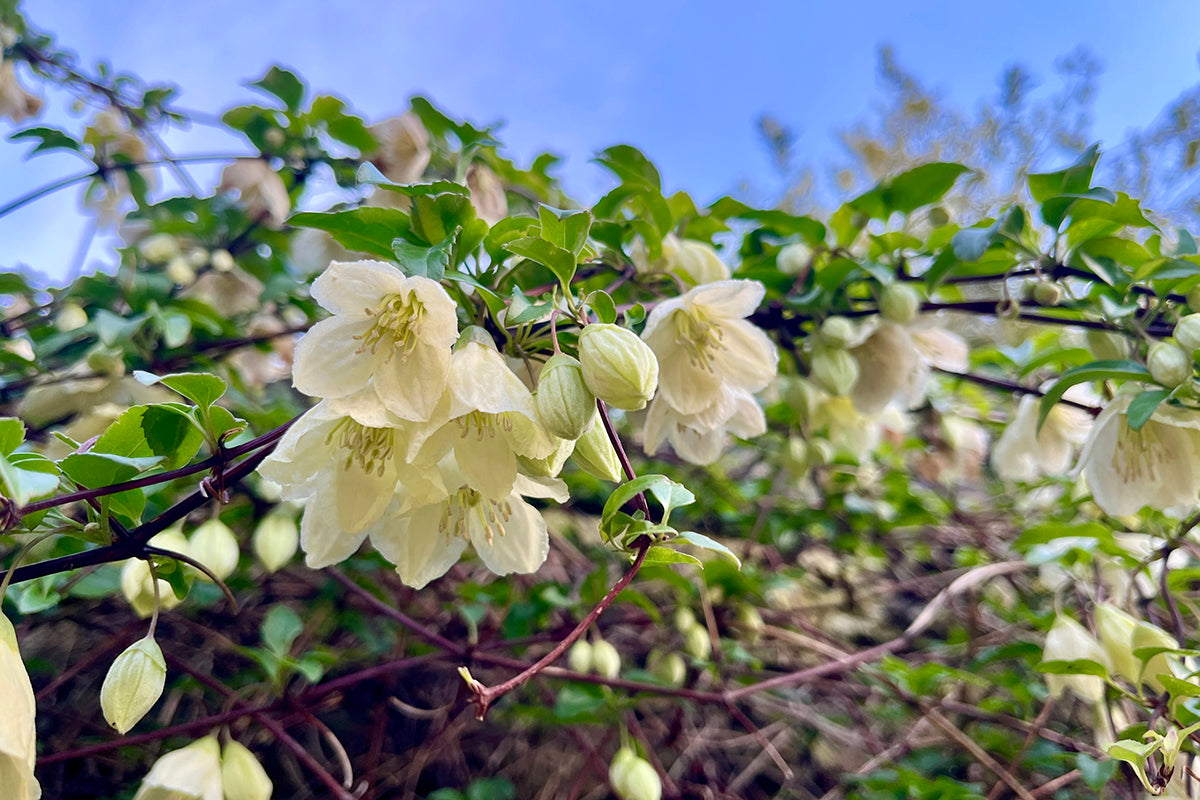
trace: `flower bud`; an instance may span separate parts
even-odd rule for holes
[[[154,584],[147,561],[140,559],[129,559],[122,568],[120,579],[122,593],[127,601],[140,618],[147,618],[152,615],[156,607]],[[178,605],[180,601],[175,595],[167,580],[157,579],[159,604],[163,610],[168,610]]]
[[[653,351],[632,331],[613,324],[591,324],[583,328],[579,338],[579,354],[584,382],[591,393],[612,407],[628,410],[643,409],[657,389],[659,366]]]
[[[221,777],[225,800],[270,800],[274,788],[272,782],[260,763],[250,750],[237,741],[229,740],[224,747],[221,762]]]
[[[610,765],[609,780],[615,792],[621,800],[661,800],[662,790],[661,780],[652,765],[647,761],[639,757],[629,748],[622,747],[617,753]]]
[[[280,511],[275,511],[266,515],[260,522],[253,535],[252,546],[257,557],[268,572],[275,572],[290,562],[297,552],[299,541],[299,533],[295,520],[287,514]]]
[[[602,480],[621,482],[623,474],[619,459],[603,425],[597,423],[587,430],[575,441],[572,456],[577,465],[589,474]]]
[[[833,348],[847,348],[855,338],[855,324],[848,318],[837,316],[827,318],[821,325],[817,337],[818,343]]]
[[[218,272],[229,272],[234,268],[235,262],[233,257],[228,250],[222,249],[211,252],[210,258],[211,266]]]
[[[230,528],[218,519],[214,518],[202,524],[194,531],[189,540],[189,550],[192,557],[207,567],[218,579],[224,581],[236,569],[240,553],[237,539]],[[209,580],[208,576],[200,573],[201,578]]]
[[[1093,617],[1098,637],[1114,673],[1133,683],[1137,681],[1140,668],[1140,663],[1133,653],[1132,638],[1138,620],[1122,610],[1110,604],[1103,603],[1096,606]]]
[[[1160,341],[1150,347],[1147,358],[1147,366],[1153,379],[1158,383],[1169,388],[1173,388],[1182,384],[1192,376],[1192,361],[1189,354],[1177,345],[1170,342]]]
[[[900,324],[905,324],[912,321],[920,310],[921,298],[916,289],[904,283],[893,283],[883,288],[880,300],[880,312],[885,319]]]
[[[196,276],[194,267],[182,255],[171,259],[166,268],[165,272],[168,278],[175,284],[181,286],[188,286],[195,282]]]
[[[1200,312],[1200,284],[1187,291],[1186,300],[1188,306],[1194,311]]]
[[[812,262],[813,250],[805,243],[799,242],[787,245],[781,249],[777,256],[777,267],[781,273],[790,276],[799,276]]]
[[[568,652],[568,665],[571,670],[580,673],[589,673],[593,665],[593,648],[585,639],[579,639],[575,643]]]
[[[138,251],[148,264],[165,264],[181,253],[179,244],[174,235],[167,233],[159,233],[146,238],[137,245]]]
[[[1124,337],[1118,333],[1088,328],[1085,333],[1085,338],[1089,351],[1099,360],[1121,360],[1129,357],[1129,347]]]
[[[538,389],[535,398],[540,418],[546,430],[553,435],[563,439],[572,440],[578,439],[594,420],[597,412],[595,397],[588,389],[584,381],[582,367],[578,360],[568,355],[559,353],[550,358],[541,371],[538,381]]]
[[[1165,630],[1143,621],[1138,621],[1133,630],[1130,645],[1136,656],[1136,651],[1146,648],[1165,648],[1174,650],[1179,648],[1178,642]],[[1165,675],[1174,675],[1168,656],[1166,652],[1153,655],[1145,661],[1142,670],[1143,681],[1157,692],[1163,692],[1165,687],[1158,676]]]
[[[705,661],[710,657],[712,649],[712,641],[706,628],[698,624],[684,631],[684,650],[695,659]]]
[[[150,635],[131,645],[118,656],[110,668],[101,687],[100,698],[101,707],[106,721],[121,734],[125,734],[151,709],[161,696],[165,685],[166,665],[161,648]]]
[[[597,674],[610,679],[618,677],[621,667],[621,657],[616,648],[611,643],[599,638],[592,646],[592,666]]]
[[[737,624],[750,635],[751,641],[754,641],[765,628],[765,624],[760,613],[755,607],[748,605],[741,605],[737,611]]]
[[[1187,315],[1181,318],[1174,329],[1174,337],[1176,341],[1186,352],[1191,353],[1200,348],[1200,313]]]
[[[207,736],[180,749],[169,752],[158,759],[147,774],[135,796],[135,800],[221,800],[223,793],[220,757],[220,747],[215,736]]]
[[[542,458],[531,458],[517,454],[517,461],[523,473],[531,476],[548,477],[558,477],[566,460],[572,453],[575,445],[573,441],[556,437],[550,437],[555,443],[555,449],[548,455]]]
[[[1062,289],[1060,285],[1054,282],[1043,280],[1039,280],[1034,284],[1031,294],[1035,302],[1043,306],[1053,306],[1058,305],[1062,298]]]
[[[662,653],[658,659],[652,659],[650,668],[655,677],[666,685],[675,687],[682,686],[686,678],[686,665],[681,655],[676,652]]]
[[[699,285],[730,279],[731,274],[730,269],[709,244],[691,239],[680,239],[678,248],[671,259],[669,269],[691,283]]]
[[[683,606],[679,606],[675,611],[673,617],[673,623],[677,630],[683,633],[690,629],[699,625],[696,616],[690,608]]]
[[[85,326],[88,321],[88,317],[85,311],[76,303],[66,303],[59,310],[54,322],[56,328],[61,332],[68,332],[76,330]]]
[[[848,350],[820,347],[813,353],[810,375],[815,381],[832,394],[840,396],[847,395],[859,379],[859,366],[857,360]]]
[[[1047,661],[1084,659],[1094,661],[1108,667],[1109,660],[1100,642],[1085,628],[1073,619],[1060,613],[1046,636],[1042,660]],[[1084,700],[1095,703],[1103,699],[1106,685],[1101,677],[1093,675],[1072,675],[1046,674],[1045,678],[1051,697],[1061,697],[1064,691],[1068,689]]]
[[[118,378],[124,376],[126,371],[126,365],[123,351],[113,347],[106,347],[102,345],[97,345],[88,352],[85,359],[89,368],[96,372],[111,378]]]

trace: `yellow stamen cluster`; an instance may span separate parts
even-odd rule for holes
[[[384,296],[377,310],[366,309],[366,313],[374,317],[374,323],[367,332],[356,337],[362,342],[357,352],[361,353],[369,350],[374,355],[382,345],[386,348],[384,356],[388,359],[397,354],[405,361],[419,342],[423,319],[425,315],[425,306],[417,297],[415,291]]]
[[[688,311],[678,310],[674,316],[676,342],[685,348],[692,363],[710,373],[714,372],[713,353],[723,347],[723,332],[720,327],[712,323],[704,312],[696,307]]]
[[[498,425],[506,432],[511,432],[513,428],[511,420],[507,414],[493,414],[476,410],[454,419],[459,428],[461,439],[468,439],[473,431],[477,441],[482,441],[485,435],[492,439],[497,435],[496,426]]]
[[[439,527],[439,531],[445,534],[447,538],[456,535],[466,539],[468,535],[467,522],[473,518],[477,520],[485,532],[488,543],[492,543],[495,535],[505,536],[504,523],[508,521],[512,514],[511,502],[507,499],[501,502],[494,502],[469,487],[460,487],[443,506]]]
[[[387,461],[392,457],[395,443],[395,428],[372,428],[361,425],[349,417],[344,417],[326,437],[326,444],[332,444],[336,441],[336,446],[348,451],[344,467],[347,471],[355,462],[366,473],[376,472],[382,477]]]
[[[1162,426],[1151,421],[1146,423],[1140,430],[1135,431],[1122,418],[1118,434],[1118,442],[1113,454],[1113,467],[1126,483],[1141,480],[1158,480],[1157,472],[1159,467],[1165,465],[1174,451],[1169,442],[1164,440],[1160,435]]]

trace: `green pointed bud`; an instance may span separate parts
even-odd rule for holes
[[[801,242],[787,245],[781,249],[777,256],[777,267],[781,273],[790,276],[799,276],[812,262],[813,250],[805,243]]]
[[[100,703],[106,721],[121,734],[126,733],[145,716],[162,695],[165,686],[166,666],[164,657],[160,647],[152,637],[148,636],[131,645],[117,657],[107,673],[100,692]]]
[[[748,633],[752,642],[756,640],[765,627],[765,623],[760,613],[755,607],[748,605],[740,605],[737,611],[737,622],[738,626]]]
[[[1037,304],[1044,306],[1056,306],[1061,301],[1063,292],[1061,286],[1057,283],[1045,280],[1039,280],[1033,285],[1031,293],[1032,297]]]
[[[145,261],[151,264],[164,264],[180,254],[181,250],[177,239],[173,234],[165,233],[159,233],[146,238],[136,246]]]
[[[614,645],[600,638],[592,644],[592,666],[597,674],[610,679],[618,677],[621,667],[621,657]]]
[[[1181,318],[1174,329],[1174,337],[1176,341],[1186,352],[1191,353],[1200,348],[1200,314],[1191,314]]]
[[[1125,338],[1119,334],[1111,331],[1089,329],[1084,333],[1088,348],[1097,360],[1122,360],[1129,358],[1129,347]]]
[[[290,562],[297,552],[299,543],[299,534],[296,522],[291,516],[281,511],[275,511],[266,515],[260,522],[253,535],[252,546],[255,554],[261,563],[268,572],[275,572]]]
[[[837,316],[827,318],[821,325],[817,337],[817,342],[831,348],[846,348],[853,342],[856,332],[856,325],[848,318]]]
[[[228,250],[223,249],[219,249],[212,252],[210,256],[211,264],[214,270],[218,272],[229,272],[235,267],[235,260]]]
[[[1173,770],[1180,751],[1182,744],[1177,728],[1171,727],[1163,738],[1161,750],[1164,770],[1169,772]]]
[[[88,322],[88,317],[85,311],[76,303],[65,303],[60,309],[54,321],[56,329],[62,332],[69,332],[84,327]]]
[[[696,616],[690,608],[683,606],[679,606],[675,611],[673,615],[673,622],[676,629],[682,633],[699,625]]]
[[[1141,664],[1133,654],[1132,639],[1138,620],[1122,610],[1110,604],[1102,603],[1096,606],[1093,615],[1097,636],[1112,667],[1114,672],[1132,683],[1137,683]]]
[[[535,398],[539,414],[544,428],[553,435],[568,440],[576,440],[593,422],[597,413],[595,397],[588,389],[584,381],[581,362],[571,356],[560,353],[550,358],[539,375],[537,392]]]
[[[236,741],[230,740],[225,744],[221,760],[221,777],[225,800],[270,800],[273,790],[273,783],[258,760],[248,748]]]
[[[214,518],[200,525],[189,538],[189,555],[210,569],[217,578],[223,581],[236,570],[240,553],[237,539],[232,530],[218,519]],[[198,577],[208,581],[208,576],[200,572]]]
[[[580,673],[587,673],[591,672],[593,665],[593,648],[585,639],[579,639],[575,643],[568,652],[568,665],[571,670]]]
[[[657,389],[659,366],[653,351],[632,331],[614,324],[597,323],[585,326],[579,336],[579,356],[584,382],[591,393],[610,406],[626,410],[639,410],[645,407]]]
[[[695,625],[684,632],[684,651],[699,661],[707,661],[711,655],[712,642],[706,627]]]
[[[1169,388],[1177,387],[1187,381],[1192,375],[1192,361],[1188,353],[1177,345],[1170,342],[1160,341],[1150,347],[1147,358],[1147,366],[1153,379],[1158,383]]]
[[[575,441],[572,457],[577,465],[587,473],[602,480],[620,482],[623,478],[622,468],[617,454],[603,425],[596,422]]]
[[[1188,307],[1195,311],[1200,312],[1200,284],[1187,291],[1186,300]]]
[[[658,654],[658,658],[651,658],[650,669],[656,678],[666,685],[676,687],[682,686],[686,679],[686,663],[680,654],[676,652]]]
[[[906,324],[914,319],[920,310],[921,302],[921,296],[914,287],[904,283],[893,283],[883,288],[880,300],[880,313],[885,319],[900,324]]]
[[[857,360],[849,351],[842,349],[820,347],[813,354],[809,375],[821,386],[834,395],[845,396],[851,391],[859,378],[859,366]]]
[[[609,776],[610,783],[620,800],[661,800],[662,788],[661,780],[652,765],[647,761],[637,756],[631,749],[623,747],[618,751],[610,765]]]

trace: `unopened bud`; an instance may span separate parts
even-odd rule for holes
[[[1130,643],[1133,653],[1146,648],[1163,648],[1171,650],[1179,649],[1178,641],[1163,629],[1143,621],[1138,621],[1134,627]],[[1162,675],[1173,675],[1167,653],[1161,652],[1146,658],[1142,670],[1143,681],[1157,692],[1163,691],[1165,687],[1160,679]]]
[[[853,388],[859,377],[859,366],[857,360],[849,351],[842,349],[819,347],[813,355],[810,375],[815,381],[832,394],[840,396],[847,395]]]
[[[917,290],[908,284],[900,283],[893,283],[883,288],[880,300],[880,313],[885,319],[900,324],[905,324],[912,321],[920,310],[921,298]]]
[[[142,241],[137,245],[137,249],[145,260],[151,264],[164,264],[180,254],[179,244],[174,235],[167,233],[160,233],[151,236]]]
[[[139,800],[221,800],[223,793],[219,744],[215,736],[209,735],[182,748],[167,753],[156,761],[144,779],[135,797]]]
[[[118,378],[124,376],[126,369],[123,352],[115,347],[107,347],[103,345],[98,345],[87,353],[85,360],[89,368],[98,373],[113,378]]]
[[[755,607],[748,605],[743,605],[738,608],[737,615],[737,621],[738,625],[753,636],[756,636],[764,630],[765,624],[760,613]]]
[[[1153,379],[1158,383],[1169,388],[1177,387],[1189,379],[1192,375],[1192,361],[1189,354],[1177,345],[1169,342],[1160,341],[1150,347],[1147,358],[1147,366]]]
[[[613,324],[588,324],[579,335],[579,358],[585,383],[592,394],[609,405],[619,409],[636,410],[643,409],[657,389],[659,366],[653,351],[632,331]]]
[[[236,741],[229,739],[224,748],[221,760],[221,777],[225,800],[270,800],[273,789],[272,782],[258,760],[248,748]]]
[[[577,465],[587,473],[600,479],[619,483],[623,477],[622,467],[614,447],[607,434],[605,427],[596,422],[575,441],[572,457]]]
[[[1174,337],[1176,341],[1186,352],[1191,353],[1200,348],[1200,313],[1183,316],[1174,328]]]
[[[1089,349],[1097,360],[1121,360],[1129,357],[1129,347],[1124,337],[1117,333],[1089,328],[1085,333],[1085,338]]]
[[[729,279],[731,274],[729,268],[721,259],[714,249],[706,243],[688,239],[680,239],[678,248],[670,260],[670,270],[681,276],[688,282],[699,285]]]
[[[1193,311],[1200,312],[1200,284],[1187,291],[1186,300],[1187,304]]]
[[[147,636],[131,645],[117,657],[107,673],[100,692],[100,703],[106,721],[121,734],[126,733],[152,708],[162,694],[165,684],[166,666],[164,657],[160,647],[152,637]]]
[[[661,780],[651,764],[638,756],[630,748],[622,747],[617,753],[610,765],[609,781],[620,800],[661,800],[662,792]]]
[[[191,263],[183,256],[178,256],[171,259],[166,268],[165,272],[168,278],[175,284],[181,286],[188,286],[195,282],[196,278],[195,270]]]
[[[781,249],[777,256],[777,267],[782,274],[795,277],[801,274],[812,262],[813,250],[805,243],[800,242],[787,245]]]
[[[237,539],[230,528],[218,519],[212,519],[200,525],[189,538],[189,550],[192,557],[207,567],[220,580],[224,580],[233,573],[237,566],[240,553]],[[203,573],[198,573],[201,578],[208,580],[208,576]]]
[[[156,607],[154,580],[147,562],[141,559],[129,559],[122,568],[120,577],[122,594],[139,617],[146,618],[152,615]],[[180,601],[175,595],[170,584],[165,580],[157,578],[158,605],[164,610],[168,610],[178,605]]]
[[[612,644],[600,638],[592,644],[592,666],[597,674],[610,679],[618,677],[621,667],[621,660],[619,652]]]
[[[838,316],[826,318],[818,330],[818,343],[833,348],[847,348],[855,338],[855,324],[847,318]]]
[[[295,520],[289,515],[278,510],[265,516],[258,525],[253,535],[252,546],[257,557],[268,572],[275,572],[290,562],[297,552],[299,541],[299,533]]]
[[[580,673],[588,673],[592,670],[593,662],[593,650],[592,645],[585,640],[580,639],[572,646],[568,652],[568,665],[571,670]]]
[[[192,247],[187,254],[187,261],[189,265],[195,269],[203,268],[209,261],[209,253],[204,247]]]
[[[1062,298],[1062,288],[1056,283],[1044,280],[1039,280],[1034,285],[1032,289],[1032,297],[1039,305],[1046,306],[1053,306],[1058,305]]]
[[[212,252],[210,257],[212,268],[218,272],[229,272],[234,268],[235,262],[233,257],[228,250],[220,249]]]
[[[88,321],[88,317],[85,311],[76,303],[65,303],[59,310],[54,322],[56,328],[61,332],[68,332],[76,330],[85,326]]]
[[[699,625],[696,617],[692,610],[684,606],[680,606],[675,611],[673,617],[673,622],[677,630],[683,633],[690,629]]]
[[[684,632],[684,650],[695,659],[705,661],[710,657],[712,649],[712,642],[707,629],[697,624]]]
[[[1110,604],[1102,603],[1096,606],[1093,615],[1097,636],[1112,667],[1114,672],[1132,683],[1137,682],[1141,664],[1133,654],[1132,639],[1138,620],[1122,610]]]
[[[277,127],[269,127],[264,134],[264,141],[271,147],[277,149],[282,147],[286,142],[286,137],[284,131]]]
[[[675,652],[671,652],[661,655],[658,659],[651,661],[651,672],[662,682],[667,685],[677,687],[682,685],[686,679],[686,664],[681,656]]]
[[[560,353],[550,358],[539,375],[537,392],[535,398],[540,418],[546,430],[553,435],[568,440],[576,440],[592,424],[597,412],[595,397],[585,385],[581,363],[571,356]]]

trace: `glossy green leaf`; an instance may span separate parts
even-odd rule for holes
[[[288,111],[295,113],[300,109],[305,93],[305,87],[302,81],[293,73],[274,64],[262,78],[247,84],[259,88],[281,100]]]
[[[707,536],[694,531],[682,531],[675,541],[683,541],[697,547],[717,553],[729,559],[740,569],[741,561],[727,546]]]
[[[570,292],[570,284],[576,269],[576,259],[574,254],[541,238],[525,237],[508,243],[504,248],[515,255],[526,258],[549,268],[559,280],[565,292]]]
[[[1041,203],[1056,195],[1084,193],[1090,187],[1092,176],[1099,157],[1099,147],[1094,143],[1072,164],[1064,169],[1055,172],[1031,174],[1027,177],[1030,193],[1034,200]]]
[[[0,455],[0,481],[3,485],[2,494],[12,500],[19,506],[23,506],[36,499],[53,494],[59,486],[59,473],[55,463],[37,453],[9,453]]]
[[[703,563],[698,558],[667,546],[650,546],[644,560],[645,564],[662,564],[685,563],[692,564],[703,568]]]
[[[401,210],[366,206],[355,209],[328,213],[306,212],[295,214],[287,221],[292,226],[314,228],[328,232],[338,243],[349,250],[362,252],[387,260],[395,257],[390,243],[412,229],[409,216]]]
[[[1137,362],[1129,360],[1095,361],[1067,370],[1050,388],[1041,400],[1039,414],[1039,428],[1053,407],[1070,387],[1080,383],[1103,380],[1117,379],[1150,381],[1150,374],[1144,366]]]
[[[133,376],[144,385],[149,386],[159,383],[174,391],[202,408],[207,408],[226,392],[226,384],[222,379],[214,375],[206,373],[177,373],[159,377],[145,371],[136,371]]]
[[[441,281],[446,270],[450,265],[453,251],[457,238],[457,230],[437,245],[427,247],[413,244],[402,238],[396,238],[392,243],[393,252],[403,271],[410,276],[425,277],[435,281]]]
[[[1126,421],[1130,428],[1136,431],[1141,429],[1149,420],[1157,409],[1170,395],[1171,391],[1167,389],[1154,389],[1141,392],[1135,396],[1130,403],[1126,413]]]
[[[9,455],[24,442],[26,429],[22,420],[14,417],[0,417],[0,455]]]

